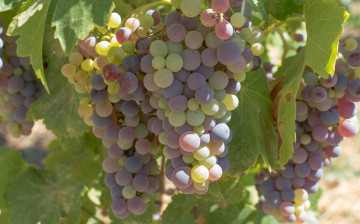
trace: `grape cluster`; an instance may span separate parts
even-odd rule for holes
[[[110,189],[114,201],[112,207],[114,214],[119,218],[126,218],[130,212],[136,215],[142,214],[145,210],[150,194],[158,190],[159,184],[156,174],[157,164],[154,156],[160,148],[169,162],[166,168],[166,176],[185,194],[206,194],[210,182],[218,180],[229,167],[227,156],[227,145],[231,140],[232,134],[227,124],[230,120],[232,111],[237,107],[239,102],[236,96],[246,75],[244,72],[259,68],[261,62],[258,56],[264,51],[261,43],[264,39],[262,33],[248,28],[249,22],[241,13],[229,13],[229,0],[212,0],[212,9],[204,9],[200,0],[172,1],[173,6],[179,9],[162,17],[158,10],[149,10],[142,14],[135,14],[124,21],[124,26],[120,28],[121,20],[119,14],[113,13],[106,27],[95,26],[94,31],[83,40],[79,40],[79,51],[69,54],[69,64],[62,65],[61,73],[74,85],[77,92],[88,93],[89,97],[82,99],[78,109],[79,114],[108,149],[109,157],[104,160],[103,167],[107,174],[104,182]]]
[[[16,138],[20,137],[22,135],[30,135],[34,122],[26,120],[26,114],[30,106],[41,94],[42,90],[42,86],[40,82],[36,80],[34,72],[30,64],[29,58],[17,57],[16,52],[17,47],[15,43],[16,38],[12,37],[6,35],[4,30],[0,27],[0,85],[0,106],[0,117],[2,117],[1,129]]]
[[[318,191],[318,181],[323,177],[324,173],[323,168],[330,164],[332,158],[338,157],[341,152],[341,148],[338,144],[346,137],[352,137],[356,135],[358,131],[358,121],[356,117],[357,109],[355,102],[360,102],[360,79],[356,78],[360,76],[360,58],[358,53],[354,53],[350,55],[347,63],[340,61],[336,64],[335,74],[326,78],[321,78],[308,68],[304,71],[303,76],[304,85],[301,85],[296,104],[296,140],[292,157],[284,167],[285,168],[276,172],[260,173],[256,175],[255,179],[258,191],[264,196],[260,202],[260,207],[266,214],[272,214],[279,222],[293,222],[302,223],[306,221],[306,211],[310,206],[309,195]]]

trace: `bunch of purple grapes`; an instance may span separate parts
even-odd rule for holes
[[[1,130],[11,135],[16,138],[20,137],[22,135],[30,135],[34,122],[25,120],[28,109],[33,102],[40,96],[43,89],[41,83],[36,80],[35,73],[30,64],[29,58],[16,57],[16,46],[15,42],[16,38],[12,37],[6,35],[4,30],[0,27],[0,50],[1,54],[0,63],[0,106],[1,104],[0,113],[0,117],[2,117]]]
[[[332,158],[338,157],[341,152],[340,142],[346,137],[354,137],[358,132],[358,121],[356,117],[357,109],[355,102],[360,102],[360,81],[359,77],[360,53],[352,53],[348,59],[347,63],[339,60],[336,65],[335,74],[325,79],[318,76],[308,68],[303,72],[303,80],[305,84],[301,86],[297,99],[296,106],[296,140],[292,157],[282,170],[274,172],[265,172],[257,174],[255,178],[256,183],[259,193],[263,195],[259,205],[261,210],[268,214],[272,214],[279,222],[294,222],[301,223],[305,222],[307,216],[306,211],[310,206],[309,196],[318,190],[318,181],[323,177],[324,173],[323,168],[330,164]]]

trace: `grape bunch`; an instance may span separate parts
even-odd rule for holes
[[[155,156],[160,149],[169,162],[166,168],[166,176],[185,194],[206,194],[210,182],[218,180],[229,167],[229,162],[226,156],[228,150],[227,145],[231,140],[232,134],[227,124],[230,120],[232,111],[237,107],[239,102],[236,96],[246,76],[245,72],[256,69],[260,66],[261,61],[258,56],[263,52],[262,42],[264,37],[260,31],[248,29],[249,21],[240,13],[231,13],[228,0],[224,1],[213,0],[211,9],[203,10],[201,0],[172,1],[173,6],[179,9],[162,17],[158,10],[149,10],[142,14],[135,14],[125,20],[123,27],[119,15],[113,12],[106,27],[94,26],[94,30],[83,40],[79,40],[79,49],[69,54],[69,63],[62,66],[61,72],[75,88],[76,92],[89,94],[79,102],[78,114],[92,129],[95,135],[102,139],[104,146],[108,148],[108,156],[103,162],[103,168],[106,173],[105,183],[110,189],[113,200],[112,209],[116,217],[125,218],[131,213],[138,215],[144,213],[151,194],[157,191],[159,186]]]
[[[36,79],[35,74],[30,64],[29,58],[17,57],[16,52],[17,47],[15,43],[16,38],[12,37],[6,35],[4,30],[0,27],[0,50],[1,54],[0,63],[0,105],[2,105],[0,109],[0,117],[2,117],[1,130],[11,135],[16,138],[20,137],[22,135],[30,135],[34,122],[26,120],[26,115],[29,107],[41,94],[43,89],[41,83]]]
[[[260,209],[266,213],[271,214],[280,222],[294,222],[301,223],[305,222],[307,216],[306,211],[310,206],[309,196],[318,190],[318,182],[324,175],[323,167],[327,167],[331,163],[331,158],[335,158],[339,156],[341,152],[341,148],[339,144],[344,138],[353,137],[358,133],[358,121],[356,117],[357,109],[355,102],[360,102],[360,53],[352,53],[349,57],[347,63],[340,60],[336,63],[335,75],[326,78],[321,78],[308,68],[304,71],[303,76],[304,85],[301,85],[296,103],[296,140],[292,157],[284,167],[284,169],[273,172],[263,172],[256,175],[255,179],[258,191],[263,195],[259,205]],[[350,50],[355,48],[347,46]]]

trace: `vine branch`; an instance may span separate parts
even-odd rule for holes
[[[286,23],[291,22],[299,21],[300,22],[305,22],[305,18],[303,17],[291,17],[289,18],[284,21],[278,22],[273,24],[266,29],[265,29],[263,33],[265,34],[263,35],[266,35],[273,31],[274,30],[278,27]]]

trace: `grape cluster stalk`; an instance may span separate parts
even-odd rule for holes
[[[307,216],[306,210],[310,208],[309,195],[313,194],[319,190],[318,181],[323,177],[324,172],[323,168],[329,166],[332,158],[338,157],[341,153],[340,142],[345,138],[349,138],[355,136],[358,132],[357,107],[355,103],[360,101],[360,53],[352,53],[349,57],[346,63],[340,60],[336,63],[335,74],[326,78],[321,78],[309,68],[304,69],[303,80],[304,85],[301,85],[297,98],[296,105],[296,141],[293,145],[294,151],[292,157],[284,167],[284,169],[272,172],[262,172],[257,174],[255,178],[257,188],[259,192],[263,196],[259,204],[260,209],[266,213],[272,215],[280,222],[290,222],[305,223]],[[353,41],[346,41],[347,45],[343,47],[350,51],[355,49]]]
[[[34,71],[30,64],[29,58],[22,57],[18,57],[16,53],[17,46],[15,43],[16,37],[7,36],[5,30],[0,25],[0,106],[0,118],[2,118],[0,125],[0,130],[5,133],[7,133],[16,138],[18,138],[22,135],[26,136],[31,134],[32,128],[35,122],[26,120],[27,112],[32,103],[42,94],[43,88],[40,82],[36,79]]]
[[[106,27],[95,26],[94,30],[83,40],[79,40],[79,49],[69,54],[69,63],[62,66],[61,72],[74,86],[77,92],[90,94],[81,100],[78,112],[87,125],[91,126],[95,135],[100,138],[108,149],[108,156],[102,164],[106,173],[105,183],[110,189],[113,200],[112,211],[120,219],[126,218],[130,213],[140,215],[144,213],[151,194],[159,190],[158,164],[155,159],[159,152],[168,159],[165,174],[183,194],[203,194],[208,191],[209,183],[218,180],[229,167],[229,160],[225,157],[228,151],[227,144],[231,141],[232,133],[227,124],[231,118],[231,111],[237,107],[239,102],[236,94],[240,91],[241,83],[246,77],[246,71],[257,69],[261,63],[259,56],[263,53],[262,41],[264,37],[260,30],[249,28],[250,22],[241,12],[233,12],[229,7],[240,7],[239,1],[213,0],[210,8],[203,9],[202,0],[184,0],[170,2],[177,10],[162,16],[159,11],[151,9],[142,14],[134,14],[122,23],[121,18],[117,13],[113,13]]]

